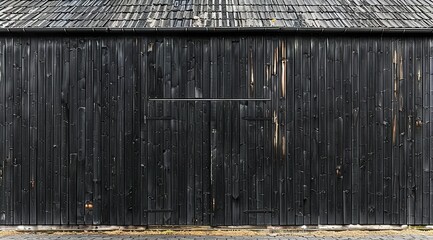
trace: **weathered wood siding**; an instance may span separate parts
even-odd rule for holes
[[[433,224],[433,129],[430,122],[433,117],[433,38],[413,37],[299,36],[211,36],[205,37],[151,36],[55,37],[22,35],[14,37],[0,37],[0,225],[21,224],[194,225],[413,224]]]

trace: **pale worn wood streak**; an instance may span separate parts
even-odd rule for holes
[[[100,225],[285,225],[348,224],[433,224],[432,138],[432,38],[416,36],[290,36],[239,36],[235,34],[218,36],[137,35],[107,36],[14,36],[0,37],[0,225],[66,225],[87,224]]]

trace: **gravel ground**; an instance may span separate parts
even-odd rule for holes
[[[288,236],[284,237],[280,236],[272,237],[214,237],[208,236],[204,237],[186,236],[185,237],[179,236],[138,236],[118,235],[120,236],[112,235],[95,235],[91,234],[87,235],[68,235],[38,234],[19,234],[21,235],[6,236],[0,237],[0,239],[11,240],[28,240],[32,239],[39,240],[59,240],[57,239],[66,240],[132,240],[136,240],[140,239],[145,240],[203,240],[207,239],[212,240],[251,240],[255,239],[262,240],[281,240],[285,239],[304,240],[329,240],[340,239],[357,240],[359,239],[376,240],[400,239],[405,240],[413,239],[416,240],[433,239],[433,236],[415,235],[404,235],[382,236],[378,235],[374,236],[350,237],[320,237],[308,236],[304,237],[296,236]]]

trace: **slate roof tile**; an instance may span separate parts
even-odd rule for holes
[[[390,28],[433,28],[433,0],[270,0],[114,0],[110,1],[96,0],[40,0],[36,1],[20,0],[3,0],[0,9],[0,28],[34,28],[45,27],[56,28],[61,27],[84,28],[102,27],[115,28],[127,28],[218,27],[288,27],[311,28],[350,28],[367,27]]]

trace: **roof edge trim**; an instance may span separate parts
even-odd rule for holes
[[[433,33],[433,28],[301,28],[279,27],[242,27],[238,28],[226,27],[217,27],[213,28],[203,27],[205,28],[197,27],[185,27],[181,28],[175,27],[177,28],[0,28],[0,33],[67,33],[135,33],[179,33],[183,32],[198,33],[206,32],[211,33],[211,32],[220,33],[231,32],[229,33],[238,32],[254,32],[259,33],[263,32],[270,33],[274,32],[277,33],[281,32],[294,33],[383,33]]]

